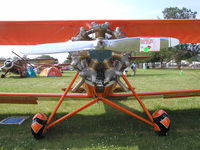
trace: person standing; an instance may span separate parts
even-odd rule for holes
[[[136,74],[136,66],[137,68],[136,64],[132,63],[131,66],[131,68],[133,72],[132,71],[132,76],[135,76]]]
[[[126,77],[128,75],[128,67],[124,69],[123,73]]]

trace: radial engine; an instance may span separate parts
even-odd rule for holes
[[[79,72],[79,74],[82,78],[80,82],[71,90],[75,93],[81,86],[84,82],[96,88],[96,91],[100,91],[99,92],[103,91],[105,87],[115,83],[116,81],[123,91],[127,91],[128,89],[124,85],[119,79],[119,77],[122,73],[124,69],[130,65],[128,57],[129,57],[130,53],[131,52],[115,52],[108,49],[104,49],[104,43],[103,39],[118,39],[123,38],[125,37],[121,31],[119,26],[115,28],[117,29],[113,30],[109,29],[109,24],[110,23],[106,22],[103,24],[98,24],[94,22],[92,22],[89,29],[86,29],[83,27],[80,28],[80,32],[74,37],[73,36],[72,41],[76,41],[93,40],[98,39],[96,45],[96,50],[73,52],[70,53],[68,57],[72,59],[71,65]]]

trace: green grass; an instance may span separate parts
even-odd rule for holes
[[[193,97],[192,98],[172,99],[156,99],[144,100],[145,104],[152,114],[156,109],[165,109],[169,115],[171,120],[171,129],[168,136],[164,137],[160,137],[156,135],[151,127],[131,117],[105,105],[100,102],[80,112],[76,115],[50,128],[45,138],[41,140],[35,140],[32,136],[30,130],[31,118],[36,112],[41,112],[49,116],[57,101],[50,102],[48,101],[40,101],[38,105],[26,105],[20,104],[16,105],[2,104],[0,106],[0,120],[10,116],[19,116],[17,115],[31,116],[21,125],[0,125],[0,150],[13,149],[21,150],[42,149],[97,149],[107,149],[111,150],[115,149],[136,150],[155,150],[159,149],[172,150],[189,150],[187,149],[195,150],[200,148],[200,125],[200,97]],[[145,92],[167,90],[200,89],[200,71],[185,70],[181,76],[179,70],[138,70],[136,77],[128,76],[129,80],[136,89],[137,92]],[[63,77],[53,78],[37,77],[39,78],[26,78],[22,79],[18,78],[10,78],[0,79],[0,92],[29,92],[52,93],[60,93],[62,88],[67,86],[75,72],[66,72]],[[62,116],[87,102],[84,100],[68,100],[70,101],[65,101],[59,109],[55,118]],[[146,117],[136,101],[130,100],[125,101],[118,101],[119,104],[142,116]]]

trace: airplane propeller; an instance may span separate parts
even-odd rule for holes
[[[52,43],[35,45],[28,49],[22,51],[20,52],[26,55],[49,54],[58,53],[72,52],[86,50],[98,50],[103,49],[117,51],[138,51],[140,48],[140,40],[145,38],[137,37],[133,37],[131,38],[126,38],[107,40],[109,39],[99,39],[88,41],[72,41],[70,40],[66,42],[56,43]],[[160,41],[160,48],[172,47],[175,46],[179,44],[179,40],[175,38],[161,37],[159,37]],[[154,39],[156,38],[152,38],[150,39]]]
[[[3,70],[8,70],[12,68],[14,64],[14,62],[13,61],[8,59],[8,60],[5,61],[3,66],[1,68],[0,66],[0,71]]]

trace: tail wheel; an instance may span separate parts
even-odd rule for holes
[[[33,135],[35,139],[40,139],[44,137],[44,129],[46,125],[47,121],[47,117],[43,114],[41,113],[37,113],[32,119],[31,130]]]
[[[166,136],[168,131],[169,131],[170,127],[170,120],[167,113],[163,110],[156,110],[158,111],[154,112],[152,116],[154,121],[154,129],[156,133],[160,136]]]

